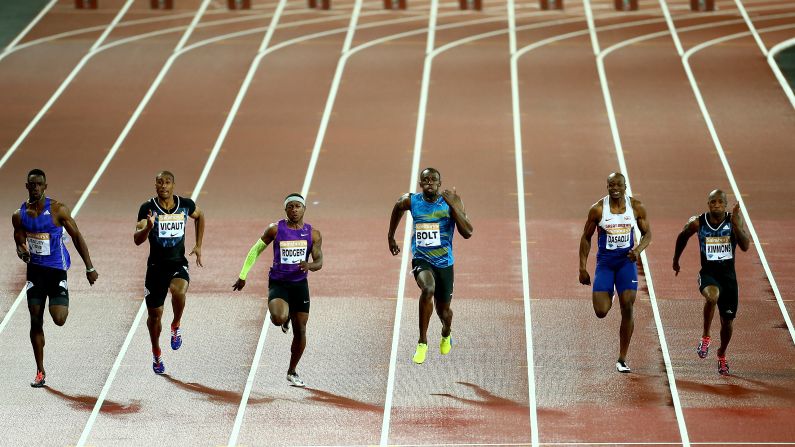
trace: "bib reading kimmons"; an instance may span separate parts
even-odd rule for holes
[[[26,237],[28,246],[28,249],[30,253],[42,256],[50,256],[50,237],[49,233],[27,233]]]
[[[180,213],[176,214],[169,214],[159,215],[157,218],[158,230],[160,238],[180,238],[184,236],[186,219],[184,214]]]
[[[432,223],[415,223],[415,239],[417,247],[437,247],[441,246],[440,226],[438,222]]]
[[[281,264],[297,264],[307,259],[307,253],[308,245],[307,240],[282,240],[279,244]]]
[[[705,254],[707,261],[715,261],[731,259],[733,258],[733,251],[730,236],[720,236],[718,237],[705,237]]]

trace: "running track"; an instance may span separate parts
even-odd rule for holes
[[[7,236],[0,259],[0,381],[2,388],[0,443],[18,445],[375,445],[571,444],[658,445],[795,444],[795,349],[785,318],[795,315],[795,231],[791,171],[795,112],[762,53],[795,36],[795,6],[786,1],[720,1],[716,13],[691,13],[685,1],[642,2],[640,12],[616,13],[608,1],[568,2],[564,12],[540,12],[533,2],[486,2],[485,12],[459,12],[456,2],[411,2],[408,12],[384,11],[378,1],[335,1],[332,11],[309,11],[301,1],[255,1],[252,11],[228,12],[218,1],[178,0],[174,11],[150,11],[146,0],[100,0],[102,10],[79,11],[59,0],[0,61],[1,156],[0,201],[9,215],[25,197],[23,174],[36,165],[48,172],[49,194],[72,206],[101,278],[88,288],[75,250],[70,320],[62,329],[46,322],[48,387],[39,391],[27,387],[34,374],[24,299],[18,300],[25,273]],[[409,362],[416,339],[416,288],[405,271],[406,257],[389,257],[384,235],[393,200],[413,187],[419,168],[430,165],[441,169],[444,185],[460,191],[477,231],[471,240],[456,239],[455,349],[446,359],[432,352],[422,367]],[[176,172],[178,194],[195,197],[208,216],[202,269],[194,267],[181,351],[164,353],[169,376],[152,375],[145,323],[140,317],[146,251],[130,241],[138,205],[152,194],[152,177],[163,168]],[[589,290],[576,282],[578,240],[587,208],[604,193],[604,177],[618,168],[626,171],[634,195],[645,202],[655,237],[644,262],[645,281],[636,306],[636,329],[629,359],[633,375],[614,373],[619,311],[600,321],[593,316]],[[290,339],[267,325],[264,277],[255,275],[241,294],[230,289],[248,248],[268,223],[281,217],[281,198],[290,191],[308,192],[307,219],[324,233],[325,268],[310,278],[313,300],[307,349],[299,369],[310,387],[300,391],[284,384]],[[693,240],[682,259],[683,272],[676,278],[669,267],[676,235],[688,218],[704,209],[707,191],[717,187],[740,194],[760,244],[737,256],[742,303],[730,352],[732,378],[717,376],[714,355],[702,362],[692,353],[700,331],[701,300],[696,288],[697,256]],[[759,40],[753,36],[738,7],[746,8]],[[256,269],[265,271],[271,256],[262,256]]]

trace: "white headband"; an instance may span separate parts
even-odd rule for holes
[[[295,201],[299,202],[303,205],[305,206],[305,199],[298,195],[291,195],[286,198],[284,202],[284,206],[286,207],[289,202]]]

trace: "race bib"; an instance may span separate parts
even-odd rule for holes
[[[307,251],[308,245],[306,240],[296,240],[292,241],[279,241],[280,251],[281,264],[298,264],[307,259]]]
[[[159,238],[180,238],[184,236],[185,232],[185,215],[181,213],[177,214],[162,214],[157,216],[158,228],[158,234]]]
[[[51,252],[50,251],[50,233],[27,233],[27,237],[28,251],[32,254],[43,256],[49,256]]]
[[[631,247],[631,236],[632,226],[620,224],[618,225],[611,225],[605,226],[606,238],[606,250],[626,249]]]
[[[439,223],[415,223],[415,241],[417,247],[436,247],[441,246],[441,239],[439,227]]]
[[[721,261],[731,259],[733,258],[733,256],[730,236],[721,236],[717,237],[705,237],[705,243],[706,259],[709,261]]]

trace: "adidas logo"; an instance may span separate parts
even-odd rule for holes
[[[50,211],[49,210],[45,210],[43,214],[44,215],[50,215]]]

